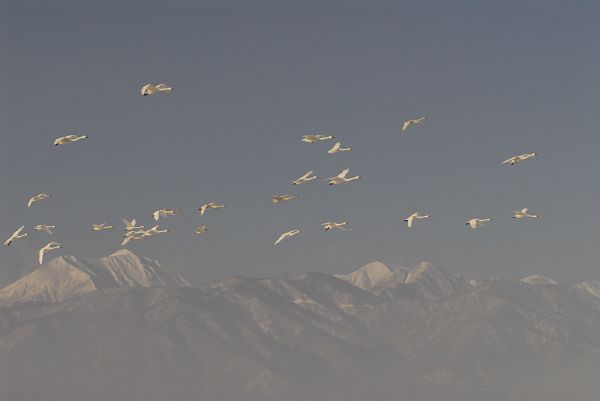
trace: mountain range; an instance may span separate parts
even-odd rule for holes
[[[30,274],[0,290],[0,400],[157,400],[236,400],[341,401],[533,400],[538,401],[597,400],[600,393],[600,285],[596,281],[567,286],[539,275],[517,280],[493,279],[479,283],[425,262],[411,268],[392,268],[375,261],[347,275],[308,273],[289,278],[251,278],[238,276],[194,285],[155,261],[122,250],[104,258],[90,259],[66,256],[53,259]]]

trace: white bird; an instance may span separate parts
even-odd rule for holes
[[[417,219],[426,219],[430,217],[429,215],[421,215],[420,212],[415,212],[405,219],[404,221],[407,222],[408,227],[411,228],[414,220]]]
[[[279,243],[296,235],[300,233],[302,231],[295,229],[294,229],[280,235],[276,241],[275,241],[274,245],[278,245]]]
[[[133,237],[143,235],[145,231],[143,230],[136,230],[134,231],[126,231],[124,235],[121,236],[124,237],[128,237],[132,236]]]
[[[518,211],[513,211],[513,218],[517,219],[530,218],[537,218],[540,216],[532,214],[528,214],[528,208],[524,208]]]
[[[224,204],[218,204],[214,202],[210,202],[202,205],[201,206],[198,210],[200,211],[200,215],[203,216],[209,208],[210,209],[218,209],[226,207],[226,205]]]
[[[304,135],[302,141],[306,143],[314,143],[327,140],[334,139],[335,137],[331,135],[316,134],[313,134],[309,135]]]
[[[404,122],[402,127],[402,131],[404,131],[413,125],[419,125],[424,126],[426,121],[426,117],[425,116],[415,119],[410,119]]]
[[[519,156],[514,156],[502,162],[501,164],[507,164],[514,165],[530,158],[534,158],[538,154],[534,152],[535,153],[530,153],[518,155]]]
[[[171,87],[165,84],[161,84],[155,85],[151,84],[147,84],[142,87],[141,92],[141,96],[146,96],[155,94],[163,92],[168,93],[172,92],[173,91],[173,87]]]
[[[49,234],[53,234],[52,230],[50,230],[57,227],[55,225],[51,225],[39,224],[40,225],[36,225],[34,228],[35,231],[41,231],[45,232]]]
[[[55,139],[53,143],[54,146],[67,144],[90,138],[86,135],[68,135],[66,136],[60,137]]]
[[[40,265],[43,264],[43,258],[45,253],[56,249],[62,248],[62,244],[55,242],[50,242],[38,251],[39,261]]]
[[[94,231],[99,231],[111,229],[114,227],[111,225],[107,225],[106,223],[103,223],[99,224],[92,224],[92,226],[91,230]]]
[[[494,220],[491,218],[487,218],[483,219],[473,218],[466,222],[466,225],[469,225],[472,229],[476,229],[478,227],[485,227],[485,224]]]
[[[349,168],[345,169],[340,173],[337,176],[329,178],[329,185],[336,185],[346,183],[357,180],[363,177],[359,176],[355,176],[350,178],[346,178],[346,177],[349,172]]]
[[[280,195],[272,196],[272,203],[276,204],[279,203],[283,202],[288,201],[299,198],[299,196],[291,194],[287,194],[285,195]]]
[[[331,149],[329,149],[327,153],[330,154],[334,154],[340,152],[352,151],[352,148],[350,147],[346,148],[342,148],[341,146],[341,142],[336,142]]]
[[[8,246],[12,245],[10,244],[17,239],[27,236],[29,235],[26,233],[22,233],[21,235],[21,232],[24,228],[24,226],[22,226],[16,230],[4,243],[4,245]]]
[[[325,231],[334,230],[332,229],[337,229],[345,231],[348,230],[347,225],[348,223],[345,221],[340,223],[332,222],[326,222],[321,224]]]
[[[135,240],[140,240],[144,238],[144,232],[142,231],[128,231],[124,236],[123,234],[124,239],[121,245],[125,245],[129,243],[130,241]]]
[[[46,199],[47,199],[51,196],[45,193],[40,193],[30,198],[28,202],[27,207],[31,207],[32,204],[39,201]]]
[[[161,230],[158,225],[155,226],[147,230],[143,233],[143,237],[150,237],[158,234],[170,232],[169,231],[168,229],[163,229]]]
[[[302,176],[293,181],[292,180],[293,185],[298,185],[309,182],[319,178],[315,175],[313,175],[314,170],[310,170]]]
[[[154,211],[151,216],[157,221],[158,221],[160,217],[163,217],[175,215],[181,209],[160,209],[155,211]]]
[[[122,219],[123,223],[124,221],[125,226],[124,230],[127,231],[137,231],[142,229],[145,227],[142,225],[140,226],[136,226],[136,219],[129,221],[125,219]]]
[[[208,227],[205,225],[201,225],[195,229],[195,233],[197,234],[201,234],[206,233],[209,231],[211,231],[215,230]]]

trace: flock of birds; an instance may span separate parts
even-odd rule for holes
[[[168,232],[168,229],[161,228],[157,225],[147,229],[142,225],[137,225],[136,219],[129,220],[123,219],[125,233],[122,237],[122,246],[132,241],[139,240]],[[141,90],[141,96],[147,96],[162,93],[171,93],[174,88],[165,84],[145,84]],[[329,185],[339,185],[361,180],[361,176],[348,177],[350,171],[347,167],[337,175],[327,179]],[[53,145],[64,145],[89,139],[87,135],[67,135],[55,139]],[[327,141],[334,140],[335,136],[320,134],[311,134],[302,136],[301,141],[310,144]],[[348,221],[339,222],[330,221],[320,224],[325,231],[336,230],[348,230]],[[157,223],[160,219],[175,215],[181,209],[158,209],[150,215]],[[42,265],[45,253],[63,247],[60,243],[52,241],[47,244],[38,251],[38,262]],[[537,153],[526,153],[509,158],[500,164],[514,165],[535,157]],[[292,185],[302,185],[318,179],[312,169],[300,177],[292,181]],[[24,230],[26,226],[20,226],[3,244],[8,246],[15,241],[29,235]],[[405,131],[413,126],[424,126],[427,118],[423,116],[415,119],[410,119],[404,122],[401,130]],[[409,229],[416,221],[430,218],[430,216],[417,211],[404,219]],[[493,218],[472,218],[465,223],[471,228],[475,229],[493,221]],[[200,215],[204,216],[208,210],[226,208],[225,204],[209,202],[202,205],[198,209]],[[273,244],[277,245],[301,233],[300,229],[292,229],[281,234]],[[272,203],[277,204],[300,198],[298,195],[289,194],[271,196]],[[351,147],[342,147],[342,142],[338,141],[326,152],[332,155],[337,153],[353,151]],[[538,215],[531,214],[527,208],[513,212],[513,218],[517,219],[538,218]],[[50,195],[46,193],[39,193],[28,200],[27,205],[28,209],[35,203],[48,199]],[[56,225],[39,224],[32,229],[52,235]],[[97,231],[111,230],[114,226],[104,223],[91,225],[91,231]],[[201,225],[195,229],[195,233],[203,234],[213,230],[205,225]]]

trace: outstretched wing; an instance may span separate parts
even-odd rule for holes
[[[276,245],[283,241],[285,239],[286,239],[289,233],[287,232],[282,234],[281,234],[277,240],[275,241],[274,245]]]

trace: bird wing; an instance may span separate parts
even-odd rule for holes
[[[411,228],[412,226],[413,221],[414,219],[414,215],[409,216],[407,219],[406,219],[408,227]]]
[[[514,161],[516,158],[517,157],[512,157],[508,159],[507,159],[500,164],[504,164],[514,162]]]
[[[310,175],[312,175],[314,171],[312,170],[309,171],[302,176],[301,178],[306,179],[310,177]]]
[[[160,217],[160,211],[158,210],[153,213],[153,218],[156,220],[154,221],[158,221]]]
[[[151,84],[148,84],[144,85],[141,89],[141,94],[143,95],[147,89],[148,89],[153,85]]]
[[[160,83],[162,84],[156,85],[156,88],[161,89],[165,89],[170,90],[173,88],[165,84]]]
[[[10,246],[10,245],[13,240],[15,236],[14,232],[4,243],[4,245],[9,246]]]
[[[344,169],[341,173],[339,173],[337,177],[340,178],[344,179],[349,172],[350,171],[349,168]]]
[[[278,244],[285,239],[286,239],[289,233],[290,232],[286,232],[286,233],[281,234],[277,240],[275,241],[274,245],[276,245]]]
[[[339,150],[341,146],[341,142],[336,142],[332,147],[332,148],[328,150],[328,153],[331,154],[335,153]]]
[[[34,201],[35,203],[35,197],[31,197],[33,198],[30,198],[28,202],[27,207],[30,207],[31,206]]]
[[[521,212],[524,214],[526,214],[528,212],[528,208],[524,208],[520,210],[522,211]]]
[[[477,220],[475,219],[473,219],[468,222],[471,228],[474,229],[477,227]]]
[[[404,131],[410,126],[412,122],[411,120],[408,120],[404,122],[402,127],[402,131]]]

